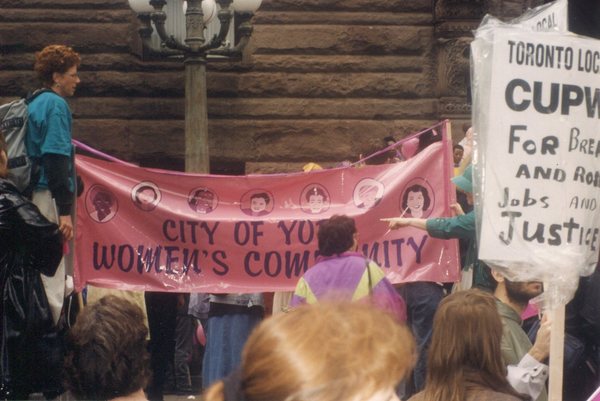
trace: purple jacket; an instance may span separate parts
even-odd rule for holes
[[[307,271],[297,284],[294,294],[290,302],[291,307],[307,303],[312,304],[324,299],[347,301],[370,300],[376,306],[389,312],[402,322],[406,321],[406,308],[405,303],[381,269],[376,263],[365,258],[362,254],[355,252],[346,252],[337,256],[319,257],[316,264]]]

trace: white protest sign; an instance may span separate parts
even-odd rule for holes
[[[508,27],[496,27],[480,33],[472,45],[474,94],[474,120],[476,147],[475,161],[476,201],[479,229],[479,259],[516,273],[520,279],[544,279],[557,274],[589,274],[595,266],[600,246],[600,74],[600,41],[565,33],[535,33]]]

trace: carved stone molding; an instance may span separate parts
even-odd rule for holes
[[[470,118],[470,107],[467,103],[467,95],[469,88],[469,45],[473,38],[472,31],[476,29],[486,11],[489,0],[434,0],[434,14],[435,26],[437,74],[437,94],[440,100],[440,112],[444,118]]]
[[[470,38],[460,37],[462,38],[442,39],[438,39],[438,51],[437,55],[438,69],[438,93],[440,97],[449,96],[460,96],[466,99],[469,83],[469,57],[470,51],[469,46],[472,39]]]
[[[486,0],[435,0],[434,15],[436,22],[451,20],[477,20],[482,17],[485,9],[485,4]]]
[[[471,118],[471,105],[466,102],[465,99],[456,97],[441,97],[440,100],[440,110],[441,118],[448,118],[453,120],[460,119],[467,120]]]
[[[479,25],[480,20],[464,20],[462,21],[447,21],[439,23],[435,27],[435,36],[438,38],[473,37],[472,33]]]

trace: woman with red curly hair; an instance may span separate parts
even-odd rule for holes
[[[73,237],[73,222],[71,217],[73,210],[73,196],[75,189],[73,147],[71,143],[72,115],[66,99],[74,94],[79,83],[78,68],[81,62],[80,55],[70,47],[62,45],[49,45],[36,54],[34,69],[44,89],[37,93],[28,105],[27,138],[26,142],[28,154],[32,159],[33,165],[39,167],[39,178],[33,189],[32,200],[49,220],[57,223],[64,239],[69,242]],[[58,322],[63,304],[65,289],[65,267],[64,260],[53,278],[43,278],[47,296],[50,303],[55,324]]]

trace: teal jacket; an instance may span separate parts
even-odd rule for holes
[[[474,211],[462,215],[445,218],[431,218],[426,221],[426,229],[428,234],[435,238],[450,239],[465,239],[469,241],[467,253],[465,256],[465,263],[462,270],[473,268],[473,286],[487,291],[492,292],[494,288],[493,281],[489,269],[484,263],[477,259],[476,220]]]

